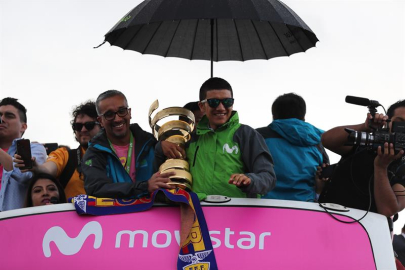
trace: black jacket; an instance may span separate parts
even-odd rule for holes
[[[149,133],[141,129],[138,124],[131,124],[130,129],[134,137],[135,142],[136,172],[136,183],[132,182],[130,176],[125,170],[121,162],[115,153],[111,148],[104,129],[91,140],[88,149],[83,157],[82,168],[85,178],[85,190],[88,195],[97,197],[114,198],[136,198],[144,196],[148,194],[148,184],[146,181],[152,176],[153,172],[155,138]]]

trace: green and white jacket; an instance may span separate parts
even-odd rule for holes
[[[272,157],[262,136],[251,127],[239,123],[238,113],[235,110],[228,122],[214,130],[209,127],[208,119],[205,115],[199,123],[196,132],[186,148],[187,157],[190,167],[190,172],[193,177],[193,183],[192,190],[199,195],[200,200],[204,199],[207,195],[221,195],[240,198],[249,197],[254,198],[267,193],[275,187],[276,177],[273,167],[273,162]],[[228,183],[231,175],[237,173],[244,174],[252,180],[250,185],[245,188],[239,188],[236,186]]]

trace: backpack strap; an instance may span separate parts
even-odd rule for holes
[[[63,188],[66,188],[67,185],[75,170],[80,166],[81,160],[81,153],[80,146],[76,149],[72,149],[68,151],[69,157],[68,156],[68,161],[66,165],[59,178],[59,181]]]
[[[323,145],[321,144],[323,143],[320,143],[316,146],[318,150],[322,155],[323,161],[323,163],[328,163],[328,165],[330,161],[325,149]]]

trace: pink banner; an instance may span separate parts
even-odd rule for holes
[[[0,248],[2,256],[1,269],[32,269],[38,266],[45,268],[70,269],[89,267],[96,269],[117,269],[121,268],[142,269],[160,269],[164,265],[172,265],[171,269],[175,269],[179,246],[179,209],[175,207],[154,207],[149,211],[131,214],[108,216],[78,216],[74,211],[18,217],[0,220]],[[339,223],[325,213],[307,210],[282,208],[226,206],[203,207],[215,251],[219,269],[297,269],[304,267],[308,269],[376,269],[373,254],[368,234],[359,223],[349,224]],[[350,220],[342,216],[342,220]]]

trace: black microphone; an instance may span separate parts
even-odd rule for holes
[[[346,96],[345,102],[348,103],[356,105],[371,107],[377,107],[382,105],[377,101],[373,100],[368,100],[370,99],[365,98],[350,96]]]
[[[51,197],[50,199],[50,203],[54,204],[58,204],[59,203],[59,199],[56,197]]]

